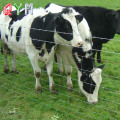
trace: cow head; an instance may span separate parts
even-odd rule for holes
[[[83,44],[83,41],[79,33],[77,25],[78,19],[76,19],[76,18],[73,11],[71,10],[73,9],[68,8],[64,8],[62,12],[58,13],[57,17],[55,19],[56,35],[57,33],[56,39],[58,40],[59,38],[59,41],[63,40],[63,42],[61,43],[65,44],[69,44],[73,46],[73,47],[77,47]],[[79,14],[80,15],[76,15],[80,17],[78,18],[81,18],[81,21],[78,22],[81,22],[83,17],[83,16]]]
[[[102,68],[105,66],[103,65],[101,66],[100,66],[96,68],[95,67],[92,71],[88,71],[82,70],[78,71],[78,82],[80,89],[85,96],[86,96],[89,103],[92,104],[96,104],[98,101],[98,93],[100,85],[102,81],[101,72],[102,74]]]
[[[98,99],[98,93],[101,81],[102,81],[101,72],[102,74],[102,67],[103,69],[104,65],[98,67],[94,67],[94,61],[92,57],[92,51],[90,50],[87,52],[89,53],[85,52],[84,51],[83,47],[78,47],[80,48],[73,48],[73,51],[72,49],[74,59],[78,68],[78,82],[80,89],[85,96],[86,96],[89,103],[93,104],[97,103]],[[86,54],[90,55],[87,58]]]
[[[108,19],[112,20],[114,26],[113,26],[115,30],[116,33],[119,34],[120,34],[120,10],[116,10],[118,11],[112,11],[106,14],[106,15],[108,18]]]

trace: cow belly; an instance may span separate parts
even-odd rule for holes
[[[25,48],[25,43],[20,42],[16,42],[12,40],[7,40],[9,41],[5,43],[8,45],[9,49],[13,51],[14,53],[21,54],[25,54],[26,53]]]

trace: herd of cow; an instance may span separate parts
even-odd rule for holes
[[[52,73],[53,69],[53,62],[55,54],[57,59],[59,70],[60,72],[64,72],[63,71],[62,61],[65,65],[65,70],[67,77],[67,88],[70,92],[73,88],[71,77],[72,69],[72,64],[77,69],[78,73],[78,82],[81,92],[86,96],[89,103],[93,104],[97,103],[98,99],[98,93],[99,89],[102,79],[101,75],[102,69],[105,65],[101,65],[96,68],[94,59],[97,51],[97,61],[101,62],[100,52],[102,48],[102,44],[108,42],[105,38],[110,39],[114,37],[115,33],[120,34],[120,10],[116,11],[100,7],[75,6],[65,6],[57,5],[53,3],[49,3],[45,8],[39,8],[33,9],[33,15],[29,14],[25,15],[25,9],[21,9],[20,13],[21,14],[17,15],[17,11],[13,6],[12,9],[11,15],[4,16],[3,11],[0,16],[0,38],[2,42],[4,58],[5,58],[4,68],[4,72],[7,73],[9,71],[7,59],[7,50],[10,49],[12,56],[12,71],[16,73],[17,72],[16,65],[16,55],[21,53],[23,54],[27,54],[28,58],[29,58],[33,68],[36,81],[35,88],[38,92],[42,92],[42,88],[39,80],[41,72],[41,70],[38,64],[39,59],[46,67],[47,72],[49,79],[49,87],[51,93],[56,93],[55,86],[53,79]],[[105,39],[99,39],[100,37]]]

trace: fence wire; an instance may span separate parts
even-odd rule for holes
[[[56,111],[60,111],[62,113],[66,114],[70,116],[74,119],[80,119],[81,115],[82,116],[84,117],[81,119],[85,120],[88,118],[97,120],[97,118],[96,118],[90,114],[83,113],[78,111],[80,109],[84,110],[85,109],[89,112],[98,116],[100,116],[100,120],[106,119],[115,120],[119,120],[117,119],[103,114],[86,107],[84,104],[88,104],[88,103],[85,98],[85,100],[81,100],[80,97],[83,97],[81,92],[78,91],[78,88],[75,88],[74,89],[74,93],[68,94],[62,93],[61,90],[62,88],[65,92],[67,89],[67,87],[66,86],[61,84],[60,80],[59,79],[59,83],[55,83],[56,87],[59,88],[58,95],[59,96],[61,96],[61,99],[58,99],[59,104],[59,108],[53,107],[52,103],[49,102],[47,105],[45,102],[48,97],[48,101],[52,101],[52,99],[57,99],[57,97],[50,94],[47,94],[43,91],[42,95],[47,98],[42,98],[40,101],[36,99],[34,99],[34,97],[38,97],[38,94],[37,93],[33,95],[34,89],[34,88],[29,88],[29,87],[19,83],[18,80],[23,81],[21,82],[29,84],[33,87],[33,82],[26,81],[26,78],[29,77],[33,79],[34,79],[33,72],[31,75],[31,71],[29,74],[28,72],[23,70],[19,71],[19,75],[18,76],[22,76],[25,78],[23,79],[18,79],[20,78],[15,75],[10,73],[8,74],[4,74],[1,69],[0,83],[0,87],[9,91],[14,92],[19,95],[25,97],[23,98],[29,97],[29,100],[39,104],[41,104],[47,107],[52,108]],[[99,99],[100,103],[105,102],[106,106],[108,105],[115,106],[113,107],[105,107],[99,104],[100,105],[92,105],[90,106],[95,106],[93,107],[102,111],[106,111],[120,116],[120,112],[116,111],[118,109],[119,109],[120,104],[119,101],[120,103],[119,97],[120,99],[120,87],[118,88],[112,88],[104,84],[105,85],[101,85],[99,89],[106,93],[111,94],[112,94],[116,97],[113,99],[115,100],[104,97],[104,96],[102,92],[100,96],[99,94]],[[24,62],[25,56],[21,54],[19,60],[17,60],[17,66],[19,66],[18,68],[22,66],[25,67],[27,67],[28,70],[31,70],[32,67],[27,65],[25,60]],[[120,80],[120,76],[110,75],[104,73],[101,75],[114,80],[111,81],[117,81],[117,83],[111,82],[113,84],[119,84]],[[67,79],[66,75],[61,75],[55,71],[52,73],[55,78],[64,79],[68,80]],[[111,55],[115,54],[116,55],[120,55],[120,52],[108,51],[93,49],[91,50],[94,50],[99,51],[103,53],[108,53]],[[108,60],[104,60],[104,62],[109,63],[115,65],[120,65],[119,59],[118,61]],[[66,100],[68,98],[73,100],[77,102],[79,102],[83,104],[83,106],[82,107],[77,105],[78,104],[71,103]],[[8,103],[0,112],[1,114],[5,114],[6,110],[9,105]],[[54,31],[40,29],[31,28],[31,29],[48,32],[56,32]],[[107,41],[111,41],[112,39],[102,38],[93,36],[93,40],[94,39],[96,38],[101,40],[106,39]],[[48,86],[49,82],[49,81],[45,79],[41,78],[40,77],[40,81],[45,82]],[[2,64],[0,66],[2,70],[3,66],[4,65],[2,65],[4,61],[3,57],[0,57],[0,60]],[[73,78],[72,77],[73,84],[73,86],[75,82],[75,87],[76,87],[77,81],[77,79]],[[43,87],[45,85],[42,85],[42,90],[49,91],[49,88],[47,87]],[[42,74],[47,74],[46,70],[43,70],[42,68]],[[83,82],[92,86],[96,86],[91,83]],[[54,66],[58,66],[58,63],[54,62]],[[9,93],[8,93],[1,99],[5,99],[6,97]],[[45,42],[54,43],[56,42],[52,42],[46,41],[44,39],[44,43]],[[120,40],[115,40],[113,39],[113,41],[118,42],[120,42]],[[73,71],[77,71],[75,67],[73,67]],[[68,33],[61,32],[59,33],[66,34],[70,34]],[[64,104],[69,106],[70,107],[65,107]],[[43,41],[43,40],[33,39],[35,40],[42,41]],[[15,80],[8,80],[9,78],[13,79]],[[31,91],[27,93],[29,94],[26,94],[26,91]],[[76,108],[77,109],[76,111],[72,108]],[[10,60],[8,60],[10,64],[11,63],[12,64]],[[77,96],[72,95],[75,93]],[[65,54],[65,52],[64,52],[60,54]],[[32,99],[30,95],[32,95],[33,98]],[[81,56],[82,58],[86,56]],[[64,66],[67,66],[63,64],[61,64]],[[115,110],[113,109],[111,109],[115,107]],[[30,29],[28,28],[24,27],[27,29]],[[18,36],[16,37],[20,37],[22,36]],[[25,39],[29,39],[27,38],[25,37]],[[14,42],[11,43],[14,44]],[[5,77],[8,76],[8,78]],[[107,81],[110,82],[110,80]],[[116,98],[117,96],[118,98],[118,99]],[[13,26],[16,27],[18,26]],[[95,58],[90,58],[93,59]],[[16,87],[17,85],[17,89]],[[64,112],[63,110],[64,108]]]

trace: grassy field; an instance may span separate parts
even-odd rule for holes
[[[95,120],[93,119],[102,120],[120,120],[120,36],[116,35],[113,40],[109,42],[103,46],[102,57],[103,63],[104,61],[105,67],[102,73],[103,80],[99,92],[99,101],[96,105],[92,105],[88,104],[86,98],[79,90],[77,79],[77,72],[74,68],[72,76],[73,80],[74,90],[72,93],[67,92],[66,83],[66,79],[65,75],[60,75],[58,71],[56,63],[54,63],[54,81],[56,84],[58,95],[53,95],[49,93],[48,78],[47,73],[42,68],[42,74],[40,80],[43,88],[43,93],[41,94],[36,93],[34,89],[35,81],[32,68],[28,58],[24,55],[18,55],[17,60],[17,67],[20,74],[15,74],[11,73],[11,56],[9,56],[10,74],[3,74],[4,57],[0,53],[0,120]],[[118,0],[61,0],[4,0],[0,1],[0,12],[7,3],[12,3],[12,4],[16,3],[18,6],[21,2],[23,4],[23,8],[25,3],[33,3],[35,7],[43,7],[47,4],[51,2],[64,5],[78,5],[97,6],[101,6],[116,10],[120,8],[120,1]],[[39,65],[43,68],[41,64]]]

